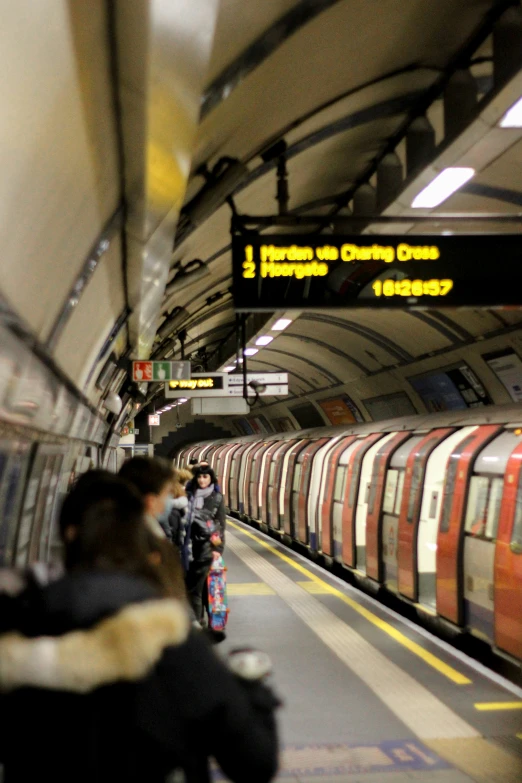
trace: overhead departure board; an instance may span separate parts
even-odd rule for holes
[[[522,266],[522,235],[358,235],[348,236],[279,234],[255,236],[233,236],[233,255],[234,304],[237,311],[270,311],[285,309],[364,307],[395,308],[431,307],[522,306],[522,288],[519,282]]]

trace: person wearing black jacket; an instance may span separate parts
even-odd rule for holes
[[[4,783],[19,783],[42,778],[58,783],[161,783],[175,769],[183,773],[185,783],[210,783],[209,758],[214,757],[231,782],[268,783],[277,772],[277,735],[274,713],[277,700],[261,679],[241,680],[216,657],[201,633],[192,631],[183,602],[162,596],[160,581],[148,553],[143,500],[135,489],[119,478],[96,470],[96,478],[83,476],[65,500],[60,517],[62,537],[65,544],[66,574],[55,582],[10,597],[16,610],[5,613],[0,620],[0,704],[2,728],[0,735],[0,763],[4,764]],[[258,676],[265,674],[262,656],[253,656]],[[235,670],[246,669],[243,662]]]
[[[215,553],[222,554],[224,549],[226,517],[223,495],[216,489],[216,477],[212,468],[200,465],[197,470],[187,492],[189,504],[186,516],[186,523],[184,539],[182,546],[182,559],[187,570],[186,577],[187,590],[197,619],[202,621],[208,573]]]

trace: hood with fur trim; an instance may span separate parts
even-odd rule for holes
[[[119,682],[133,682],[145,677],[159,661],[166,647],[182,644],[187,638],[189,630],[189,619],[184,605],[175,599],[159,599],[130,605],[88,629],[72,631],[61,636],[44,636],[29,638],[17,633],[8,633],[0,636],[0,690],[5,692],[22,687],[33,687],[66,691],[80,694],[87,693],[101,686]]]

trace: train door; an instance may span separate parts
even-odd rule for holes
[[[307,508],[308,522],[310,529],[310,538],[316,536],[317,548],[318,551],[322,551],[322,507],[329,463],[329,457],[338,445],[342,435],[337,437],[328,439],[326,443],[320,449],[317,453],[314,460],[311,474],[309,491],[307,501]]]
[[[382,583],[382,509],[384,490],[388,466],[393,455],[398,449],[411,439],[411,432],[397,433],[386,442],[381,442],[373,463],[368,501],[366,524],[366,572],[369,577]],[[395,546],[397,530],[395,525],[394,533],[395,537]]]
[[[255,441],[248,444],[246,448],[242,452],[240,459],[239,477],[237,479],[237,503],[236,507],[240,514],[244,514],[247,503],[247,499],[249,471],[251,463],[250,455],[255,450],[258,445]],[[232,483],[236,483],[236,477],[235,476]]]
[[[479,427],[456,447],[450,455],[446,471],[443,500],[437,542],[437,565],[436,598],[437,613],[448,620],[460,626],[464,624],[464,593],[463,566],[464,532],[463,525],[466,502],[474,461],[478,453],[499,433],[501,428],[496,425],[485,425]]]
[[[408,453],[405,472],[398,476],[396,483],[397,489],[394,500],[388,497],[388,508],[394,507],[393,515],[398,516],[398,531],[395,539],[397,543],[394,552],[391,542],[387,543],[389,551],[385,552],[389,566],[395,573],[390,575],[390,588],[398,591],[407,598],[416,601],[418,596],[417,561],[418,532],[428,460],[435,448],[449,435],[454,431],[450,428],[440,428],[416,439]]]
[[[295,444],[295,440],[286,440],[282,445],[276,456],[276,464],[273,479],[272,487],[269,493],[268,503],[269,507],[270,522],[271,526],[280,530],[282,529],[284,517],[284,488],[286,479],[288,464],[288,457],[291,450]]]
[[[503,488],[503,495],[494,564],[495,642],[496,647],[520,660],[522,656],[522,443],[511,454],[507,464]]]
[[[408,469],[409,459],[423,437],[419,435],[414,435],[393,452],[387,472],[382,507],[382,580],[388,589],[394,592],[398,592],[398,572],[399,522],[401,505],[409,486],[408,477]]]
[[[250,479],[249,498],[249,516],[254,519],[259,519],[259,490],[260,478],[264,455],[270,446],[270,444],[265,442],[261,444],[261,448],[256,452]]]
[[[349,465],[351,456],[361,441],[352,437],[343,440],[332,456],[330,473],[325,491],[325,498],[323,504],[323,550],[328,554],[333,554],[335,559],[342,561],[343,526],[344,508],[346,500],[346,489]]]
[[[217,448],[213,454],[210,464],[214,471],[218,480],[222,493],[225,494],[224,477],[223,473],[224,455],[227,450],[231,448],[231,444],[224,444]]]
[[[258,455],[264,445],[262,441],[256,443],[254,448],[250,451],[248,455],[245,475],[244,496],[244,512],[247,516],[251,516],[251,487],[254,480],[256,469]]]
[[[269,443],[263,453],[260,466],[257,493],[257,514],[256,519],[262,521],[266,499],[266,491],[269,468],[274,445],[273,443]]]
[[[292,516],[292,508],[294,496],[297,492],[298,483],[300,478],[300,464],[298,470],[295,470],[299,453],[303,450],[309,441],[299,439],[288,453],[288,460],[286,463],[286,472],[285,481],[283,489],[284,496],[283,511],[284,532],[296,539],[296,532],[294,528]]]
[[[311,476],[314,462],[318,452],[328,442],[328,438],[322,438],[309,444],[302,454],[302,468],[300,481],[299,494],[295,511],[296,520],[295,525],[298,531],[298,539],[304,543],[309,543],[312,550],[317,551],[317,536],[314,530],[311,536],[309,516],[307,514],[310,489]]]
[[[495,642],[494,623],[494,573],[496,542],[506,468],[511,454],[521,442],[521,438],[512,431],[504,431],[491,441],[476,457],[467,498],[464,529],[464,622],[469,631],[474,635],[491,643]]]
[[[262,520],[266,525],[271,525],[272,515],[272,499],[273,489],[277,465],[277,459],[282,447],[281,441],[276,441],[269,450],[267,460],[267,464],[264,476],[262,515]]]
[[[355,567],[356,561],[356,537],[355,533],[357,506],[363,463],[365,456],[372,446],[381,439],[383,433],[375,433],[355,442],[354,448],[350,451],[347,474],[345,485],[345,499],[342,518],[342,561],[351,567]]]
[[[381,438],[369,448],[362,461],[357,504],[355,526],[355,536],[356,568],[361,572],[366,573],[366,530],[368,510],[374,465],[375,460],[380,450],[389,442],[393,440],[397,433],[388,433]]]
[[[438,536],[439,521],[442,508],[443,492],[447,465],[452,452],[462,441],[476,430],[476,425],[461,428],[451,434],[436,447],[428,459],[426,470],[417,537],[416,567],[417,599],[420,605],[430,611],[435,611],[436,605],[437,542]],[[399,578],[402,579],[402,571]]]
[[[291,487],[289,510],[289,515],[292,533],[293,538],[306,544],[306,538],[301,540],[300,531],[298,525],[298,515],[300,500],[300,491],[304,454],[310,442],[306,441],[298,453],[293,465],[293,475]]]
[[[232,474],[235,474],[237,467],[237,454],[241,447],[241,444],[236,443],[234,444],[229,444],[222,453],[220,459],[220,473],[217,474],[220,481],[225,502],[229,509],[233,508],[232,504],[231,481]]]

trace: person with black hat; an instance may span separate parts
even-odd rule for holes
[[[182,558],[186,572],[187,591],[197,619],[201,622],[203,618],[204,600],[207,579],[214,553],[222,554],[224,549],[226,516],[223,496],[217,488],[216,477],[212,467],[200,465],[187,491],[189,502],[182,546]]]

